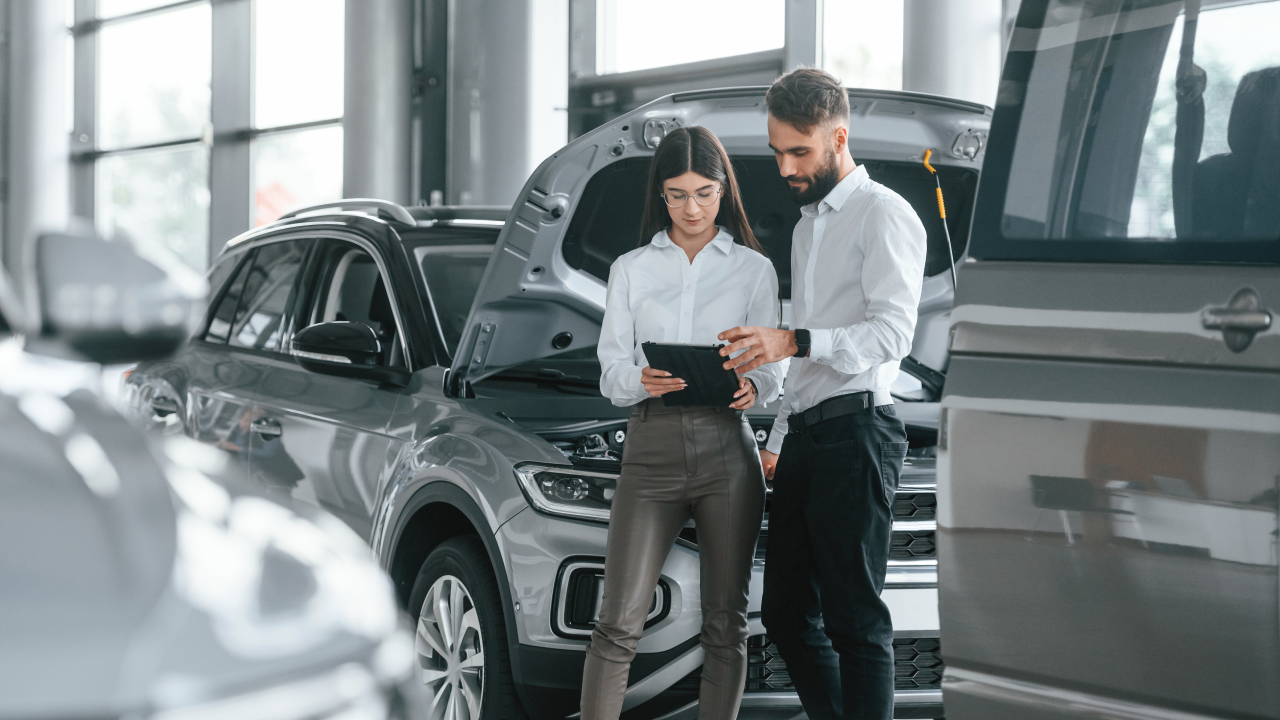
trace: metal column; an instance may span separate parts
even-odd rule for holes
[[[69,214],[68,140],[65,100],[66,81],[66,23],[64,3],[45,0],[9,0],[8,6],[7,107],[6,208],[3,261],[29,311],[38,308],[38,296],[34,283],[34,238],[42,232],[67,230]]]
[[[823,0],[786,0],[785,17],[786,28],[785,45],[785,60],[784,73],[800,67],[821,67],[823,60]]]
[[[410,202],[410,141],[413,58],[413,5],[411,0],[347,0],[345,15],[345,44],[343,194],[347,197],[373,197],[406,204]]]
[[[227,241],[252,227],[254,198],[252,179],[250,129],[252,125],[252,0],[223,0],[212,5],[212,44],[211,115],[214,141],[210,155],[210,227],[209,258],[210,266]]]

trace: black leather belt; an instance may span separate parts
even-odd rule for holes
[[[800,413],[791,414],[788,418],[788,424],[789,434],[797,433],[822,421],[866,410],[874,406],[874,392],[865,391],[832,397],[807,410]]]

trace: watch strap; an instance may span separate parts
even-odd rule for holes
[[[795,341],[797,346],[797,350],[793,357],[805,357],[809,352],[811,344],[811,340],[810,331],[806,329],[797,329],[795,332]]]

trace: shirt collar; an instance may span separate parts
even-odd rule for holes
[[[807,216],[816,217],[822,210],[822,206],[826,206],[826,210],[838,212],[853,193],[858,188],[869,178],[865,166],[859,165],[847,175],[821,200],[801,208],[802,213]]]
[[[734,237],[722,226],[717,226],[718,232],[716,236],[711,241],[710,245],[716,248],[726,255],[732,251],[732,247],[734,243]],[[661,230],[651,239],[651,244],[658,247],[676,246],[669,237],[666,230]]]

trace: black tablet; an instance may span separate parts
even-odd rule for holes
[[[738,376],[735,371],[723,369],[726,358],[718,354],[723,345],[698,345],[644,342],[641,347],[651,368],[670,372],[673,377],[685,380],[687,388],[660,396],[666,406],[712,406],[727,407],[735,401],[733,396],[739,388]]]

